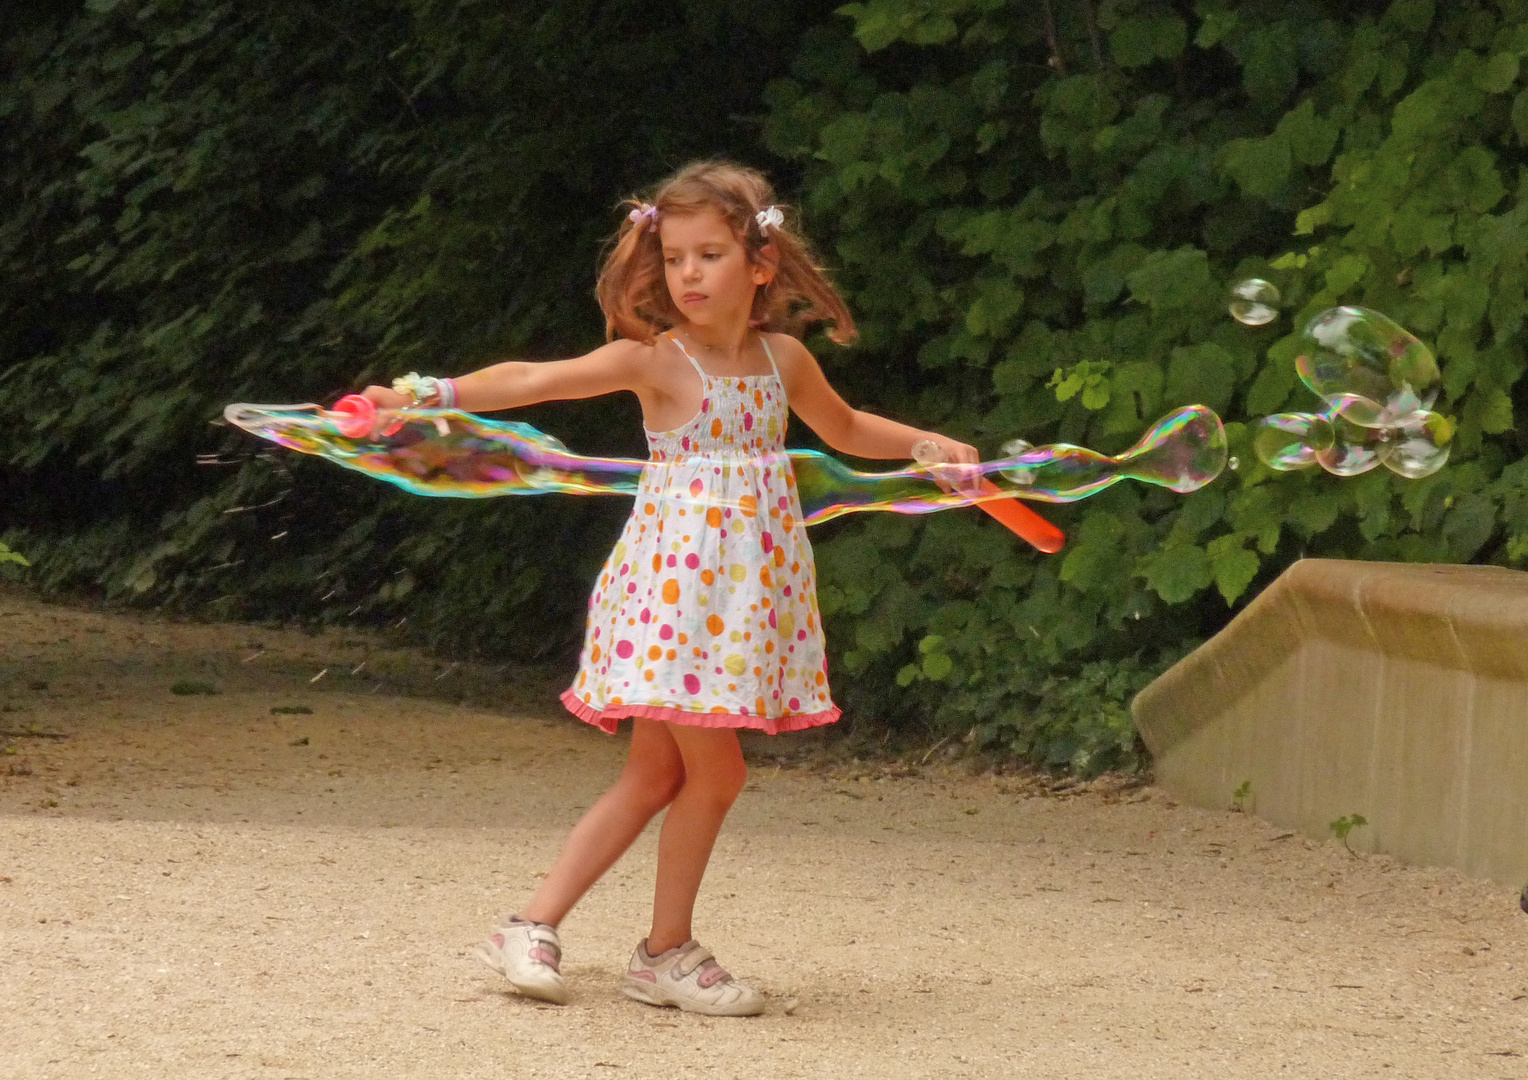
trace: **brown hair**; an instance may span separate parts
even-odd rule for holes
[[[749,323],[758,329],[796,334],[808,321],[825,320],[834,324],[827,336],[837,343],[847,345],[858,336],[846,304],[816,264],[808,245],[792,226],[789,208],[780,206],[786,220],[765,230],[756,219],[760,211],[777,204],[770,183],[757,171],[725,161],[699,161],[686,166],[657,187],[651,199],[652,214],[624,218],[597,280],[597,298],[606,317],[607,339],[619,337],[650,343],[656,335],[676,325],[682,318],[668,291],[657,224],[665,214],[692,214],[709,207],[719,213],[740,240],[751,265],[767,263],[763,250],[768,244],[775,252],[775,271],[771,281],[757,290]],[[649,204],[632,198],[622,204],[623,209],[648,210]]]

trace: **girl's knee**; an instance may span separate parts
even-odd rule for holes
[[[699,798],[704,798],[714,806],[724,811],[734,803],[746,784],[748,770],[740,759],[733,764],[708,770],[705,774],[687,778],[683,786],[685,791]]]
[[[626,789],[628,799],[636,804],[651,817],[669,805],[683,788],[685,776],[682,769],[674,770],[652,769],[639,772],[629,772],[621,778],[621,783]]]

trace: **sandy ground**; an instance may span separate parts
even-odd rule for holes
[[[956,763],[906,770],[851,763],[812,768],[778,764],[779,742],[753,741],[751,780],[719,844],[700,904],[698,932],[729,968],[771,994],[767,1016],[717,1021],[643,1006],[618,995],[617,977],[644,928],[652,876],[652,829],[562,927],[574,1003],[564,1009],[521,1000],[467,954],[492,917],[515,906],[553,857],[563,833],[617,772],[624,744],[540,706],[491,708],[473,701],[553,700],[509,673],[444,665],[352,635],[182,624],[44,604],[0,593],[0,930],[0,1077],[435,1077],[1164,1077],[1522,1077],[1528,1074],[1528,917],[1504,888],[1295,838],[1251,816],[1178,807],[1162,792],[1115,781],[1060,789],[1029,776],[968,776]],[[171,692],[189,680],[214,694]]]

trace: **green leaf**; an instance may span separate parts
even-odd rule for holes
[[[1512,429],[1514,425],[1513,403],[1511,397],[1501,389],[1493,389],[1485,394],[1475,417],[1482,431],[1488,434],[1500,434]]]
[[[945,679],[952,673],[954,665],[952,659],[947,653],[939,652],[929,652],[924,658],[922,664],[922,672],[925,677],[931,680],[938,681]]]
[[[1227,144],[1220,157],[1221,166],[1232,178],[1246,195],[1254,199],[1267,199],[1279,194],[1288,182],[1293,164],[1293,156],[1287,132],[1277,131],[1268,137],[1251,139],[1236,139]]]
[[[1246,590],[1258,572],[1260,561],[1256,553],[1245,548],[1243,537],[1234,534],[1214,539],[1206,548],[1213,566],[1215,583],[1228,605],[1233,604]]]
[[[1165,17],[1132,18],[1122,21],[1109,35],[1110,52],[1121,68],[1143,67],[1159,60],[1171,60],[1180,55],[1187,43],[1187,28],[1183,20],[1173,14]]]
[[[1138,572],[1164,601],[1170,604],[1182,603],[1211,584],[1214,578],[1211,562],[1205,549],[1196,545],[1173,545],[1161,548],[1139,560]]]
[[[1500,53],[1491,57],[1487,62],[1476,69],[1473,79],[1474,85],[1487,93],[1494,94],[1504,93],[1514,85],[1519,73],[1519,57],[1512,53]]]
[[[1137,269],[1127,275],[1127,283],[1133,297],[1155,309],[1168,309],[1188,307],[1202,300],[1211,293],[1211,279],[1207,254],[1196,247],[1182,247],[1176,250],[1151,252]]]

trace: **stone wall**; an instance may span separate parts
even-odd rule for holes
[[[1157,782],[1181,798],[1205,807],[1228,808],[1239,785],[1251,782],[1243,809],[1314,838],[1328,838],[1332,819],[1357,813],[1370,822],[1348,836],[1353,848],[1388,853],[1410,863],[1451,866],[1516,887],[1528,879],[1528,574],[1496,567],[1367,563],[1312,559],[1295,564],[1210,641],[1161,676],[1136,698],[1132,713],[1154,758]]]

